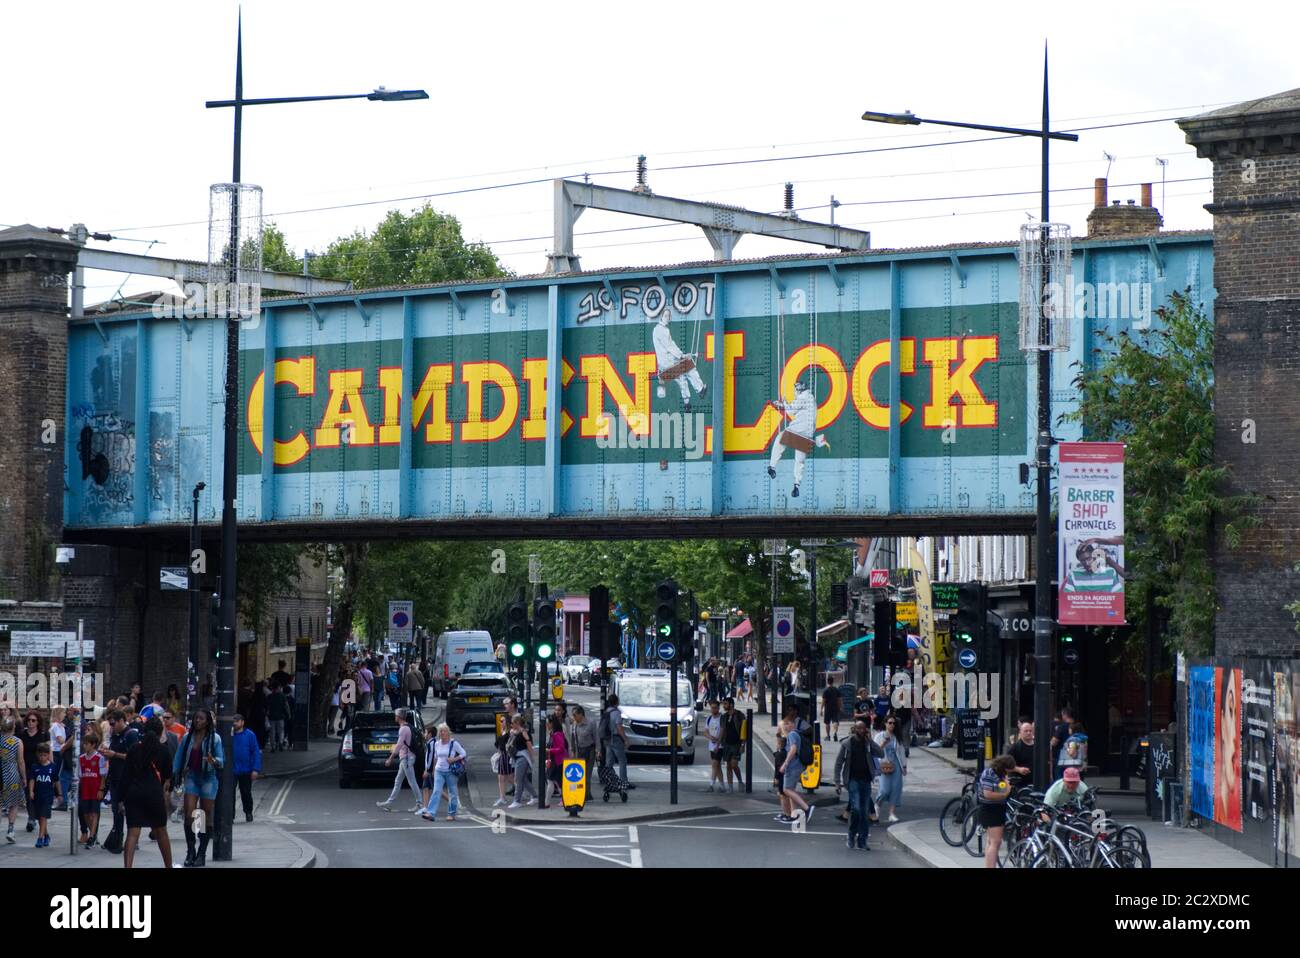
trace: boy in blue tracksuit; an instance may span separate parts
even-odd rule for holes
[[[245,727],[245,721],[243,715],[235,714],[233,722],[233,730],[232,741],[234,757],[234,765],[233,770],[237,781],[246,821],[251,822],[253,818],[252,783],[261,774],[261,752],[255,734]]]

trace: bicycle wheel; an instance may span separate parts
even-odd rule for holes
[[[978,806],[973,806],[965,818],[963,824],[963,844],[967,852],[974,857],[982,858],[984,853],[985,837],[985,827],[978,824]]]
[[[1030,868],[1039,850],[1037,843],[1031,838],[1014,844],[1009,850],[1007,867],[1020,868]]]
[[[1126,825],[1121,828],[1116,836],[1115,841],[1117,845],[1131,848],[1139,854],[1143,861],[1142,867],[1151,868],[1151,863],[1144,833],[1136,826]]]
[[[1029,867],[1034,868],[1072,868],[1071,854],[1058,840],[1049,839],[1044,843],[1042,848],[1033,858]]]
[[[1127,844],[1114,846],[1110,850],[1112,862],[1111,867],[1126,869],[1144,869],[1150,867],[1149,859],[1137,848]]]
[[[946,804],[940,816],[940,827],[941,835],[946,843],[954,847],[960,847],[963,843],[963,827],[966,816],[970,810],[970,804],[968,796],[963,795],[952,799]]]

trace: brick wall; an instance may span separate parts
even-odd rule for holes
[[[1216,459],[1230,467],[1232,489],[1261,495],[1260,527],[1246,534],[1239,548],[1230,550],[1220,537],[1215,557],[1219,609],[1215,630],[1217,655],[1293,655],[1300,646],[1300,636],[1283,604],[1300,597],[1300,578],[1291,569],[1300,556],[1300,337],[1300,158],[1295,145],[1300,129],[1300,99],[1288,94],[1180,121],[1189,142],[1214,163],[1214,202],[1206,206],[1215,217],[1214,257],[1215,303]]]

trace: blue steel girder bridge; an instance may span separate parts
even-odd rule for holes
[[[1018,348],[1018,270],[1016,245],[992,243],[615,270],[263,299],[260,318],[241,329],[238,513],[243,540],[421,537],[666,537],[789,534],[1025,532],[1034,525],[1033,487],[1020,484],[1018,467],[1034,458],[1035,366]],[[198,516],[213,534],[221,504],[224,322],[124,312],[73,320],[68,353],[65,537],[70,541],[124,542],[185,535],[195,483],[204,482]],[[1075,408],[1073,378],[1097,363],[1094,332],[1141,330],[1172,291],[1186,289],[1212,310],[1212,237],[1208,231],[1111,240],[1075,240],[1071,349],[1054,357],[1053,413]],[[1078,426],[1061,424],[1056,438],[1080,439]],[[82,461],[104,456],[97,470]]]

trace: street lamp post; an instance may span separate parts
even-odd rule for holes
[[[1056,557],[1051,545],[1050,475],[1051,433],[1051,351],[1045,347],[1050,335],[1041,295],[1039,305],[1039,343],[1037,369],[1037,436],[1035,462],[1037,472],[1036,493],[1036,557],[1034,676],[1035,697],[1034,708],[1035,740],[1033,778],[1038,789],[1048,787],[1050,776],[1050,676],[1053,627],[1050,591],[1055,572]],[[865,112],[861,118],[868,121],[910,125],[925,123],[1038,138],[1041,142],[1041,222],[1043,226],[1045,247],[1049,210],[1049,143],[1053,139],[1077,142],[1077,134],[1051,132],[1049,126],[1048,73],[1046,48],[1044,56],[1041,129],[1036,130],[918,118],[911,113],[895,114]],[[1047,268],[1043,267],[1043,282],[1047,283]]]
[[[199,589],[193,581],[189,581],[188,662],[187,668],[185,702],[185,721],[188,722],[192,709],[192,698],[197,689],[197,677],[195,667],[197,660],[199,597]],[[188,561],[192,575],[195,552],[201,547],[198,525],[199,496],[206,486],[205,482],[198,482],[192,491],[192,518],[190,533],[190,553]]]
[[[237,525],[235,504],[238,476],[238,405],[239,401],[238,360],[240,318],[237,310],[227,317],[225,391],[222,531],[221,535],[222,563],[220,602],[221,623],[217,693],[218,733],[226,744],[226,756],[232,755],[231,739],[235,701],[234,637],[236,628]],[[206,108],[234,108],[232,182],[235,186],[231,211],[229,265],[232,293],[238,278],[239,250],[239,185],[241,181],[242,110],[248,106],[363,98],[374,101],[394,101],[429,98],[424,90],[389,91],[381,87],[369,93],[359,94],[249,99],[243,96],[242,67],[242,14],[237,31],[237,55],[234,100],[206,101]],[[233,762],[227,759],[221,771],[221,789],[215,813],[214,861],[232,860],[232,826],[234,814],[234,785]]]

